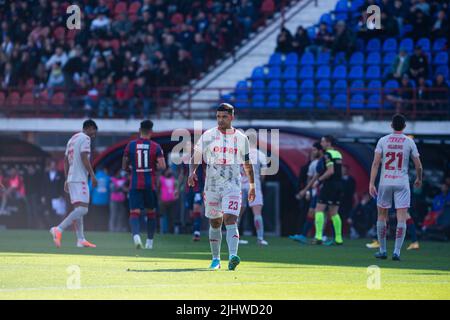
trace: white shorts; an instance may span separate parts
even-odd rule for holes
[[[380,185],[378,191],[377,202],[377,206],[382,208],[387,209],[392,207],[392,199],[394,199],[395,209],[410,208],[410,190],[409,185]]]
[[[204,197],[205,211],[205,216],[210,219],[222,218],[223,214],[228,214],[232,215],[239,216],[242,202],[242,191],[229,190],[231,191],[225,191],[221,193],[216,192],[206,191],[203,193]]]
[[[255,188],[255,198],[253,202],[249,202],[248,199],[248,191],[247,189],[243,189],[242,192],[242,197],[243,205],[252,207],[260,205],[261,207],[263,204],[263,196],[262,192],[260,188]]]
[[[89,187],[87,183],[88,182],[68,182],[68,186],[71,203],[72,204],[80,203],[84,203],[88,204],[90,201],[90,196]]]

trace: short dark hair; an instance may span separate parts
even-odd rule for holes
[[[142,121],[140,124],[140,129],[146,131],[151,131],[153,127],[153,123],[152,121],[147,119],[147,120]]]
[[[406,119],[404,115],[400,114],[395,114],[392,119],[392,126],[394,130],[398,131],[402,131],[406,126]]]
[[[335,143],[335,138],[331,135],[326,135],[322,137],[332,145],[336,144]]]
[[[223,111],[227,112],[231,115],[235,114],[234,113],[234,108],[231,104],[225,103],[221,103],[217,109],[217,111]]]
[[[315,142],[313,145],[313,147],[319,150],[319,151],[323,150],[322,146],[321,146],[320,142]]]
[[[83,125],[83,129],[86,129],[93,128],[97,130],[98,130],[97,124],[96,124],[94,120],[90,119],[89,119],[85,121],[84,121]]]

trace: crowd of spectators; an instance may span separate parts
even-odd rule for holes
[[[33,91],[34,96],[51,98],[55,91],[64,90],[66,98],[80,97],[71,107],[71,111],[83,111],[90,115],[111,116],[135,116],[139,111],[147,115],[156,109],[151,99],[155,87],[180,86],[197,76],[218,58],[229,52],[280,6],[280,1],[268,0],[220,0],[198,1],[166,0],[146,0],[121,2],[113,0],[86,0],[73,3],[80,6],[82,14],[81,30],[68,30],[66,26],[68,2],[47,0],[15,1],[1,1],[0,10],[0,89],[8,89],[25,86]]]

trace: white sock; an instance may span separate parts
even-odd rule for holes
[[[226,238],[229,250],[229,256],[237,255],[238,250],[239,238],[239,233],[237,224],[233,224],[231,225],[226,225],[226,229],[227,233],[226,234]]]
[[[262,215],[254,215],[254,225],[256,230],[257,236],[257,237],[259,240],[263,240],[264,238],[264,230],[263,219]]]
[[[222,232],[220,227],[216,229],[211,226],[210,225],[209,232],[209,238],[212,255],[213,259],[220,259],[220,249],[222,238]]]

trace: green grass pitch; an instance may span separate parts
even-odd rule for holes
[[[217,271],[207,271],[210,261],[209,244],[205,235],[199,243],[193,243],[189,235],[156,235],[153,250],[137,250],[133,247],[130,234],[120,234],[87,232],[89,240],[97,244],[97,249],[75,248],[75,238],[73,232],[65,232],[61,249],[54,248],[49,232],[41,231],[8,230],[0,232],[0,299],[233,299],[446,299],[450,299],[450,243],[423,242],[419,251],[412,252],[403,250],[401,263],[390,260],[380,261],[373,258],[374,251],[365,248],[363,240],[347,241],[341,247],[304,246],[285,238],[268,238],[270,247],[258,247],[254,238],[247,237],[251,244],[240,246],[239,252],[242,262],[235,271],[227,271],[227,249],[225,236],[222,243],[222,269]],[[369,275],[367,268],[372,265],[380,266],[380,288],[369,289],[367,284]],[[67,289],[68,278],[75,276],[67,271],[72,264],[80,267],[80,289]],[[394,243],[390,241],[388,247],[390,253]]]

